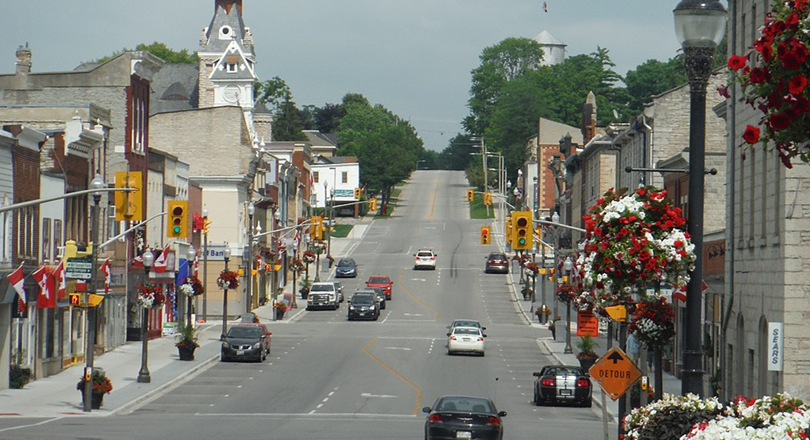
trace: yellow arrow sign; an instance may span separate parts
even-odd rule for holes
[[[612,318],[616,321],[622,322],[626,321],[626,307],[622,305],[609,307],[605,309],[610,316]]]

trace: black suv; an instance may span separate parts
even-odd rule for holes
[[[367,293],[361,292],[356,292],[349,301],[348,314],[348,320],[363,319],[377,320],[380,315],[380,305],[376,295],[371,292]]]

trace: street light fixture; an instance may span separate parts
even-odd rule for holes
[[[98,245],[99,237],[98,233],[99,223],[99,206],[101,198],[101,193],[93,193],[94,204],[92,212],[92,258],[91,281],[89,287],[90,293],[95,294],[97,291],[97,274]],[[86,374],[92,374],[94,367],[94,350],[96,326],[96,307],[89,307],[87,311],[87,324],[88,332],[86,348]],[[83,411],[91,413],[92,393],[93,380],[85,381]],[[96,173],[90,184],[90,189],[97,190],[104,189],[106,185],[100,174]]]
[[[188,274],[188,278],[192,278],[194,271],[193,266],[196,255],[196,251],[193,246],[189,246],[187,253]],[[192,325],[192,296],[187,296],[187,318],[186,325]]]
[[[247,252],[243,259],[243,265],[245,272],[246,283],[245,292],[245,300],[244,305],[246,313],[250,312],[252,304],[252,278],[253,256],[253,220],[255,212],[255,207],[252,202],[248,202],[247,208],[248,218],[249,218],[247,232]]]
[[[555,240],[553,256],[554,268],[556,268],[558,263],[559,249],[559,229],[555,224],[554,229],[554,240]],[[557,299],[556,290],[559,280],[559,274],[557,274],[554,279],[554,288],[552,293],[554,300],[554,319],[556,320],[558,315],[558,305],[559,301]],[[556,224],[560,222],[560,215],[555,211],[552,216],[552,222]]]
[[[147,335],[148,317],[149,309],[145,307],[142,307],[141,339],[142,341],[142,354],[141,367],[137,379],[137,383],[151,383],[151,376],[148,367],[148,333]],[[142,256],[143,264],[145,271],[145,283],[148,283],[149,279],[149,271],[154,262],[155,257],[151,250],[147,248]]]
[[[566,323],[567,328],[566,335],[566,345],[564,350],[564,354],[572,354],[573,352],[571,344],[571,304],[569,300],[566,305],[566,316],[567,314]],[[563,269],[566,275],[567,279],[567,283],[571,283],[570,276],[573,269],[573,262],[570,256],[567,256],[563,264]]]
[[[208,279],[207,276],[207,268],[208,246],[208,220],[209,212],[207,208],[203,208],[202,213],[204,222],[203,253],[203,286],[206,287]],[[204,288],[202,305],[203,321],[207,323],[207,289]]]
[[[227,298],[228,290],[228,286],[226,282],[225,284],[223,295],[222,329],[221,339],[224,340],[227,332],[227,308],[228,302]],[[224,271],[227,272],[228,270],[228,265],[231,255],[231,250],[228,243],[226,241],[225,248],[223,253],[224,263]]]
[[[689,171],[688,200],[688,231],[694,244],[695,262],[687,288],[685,343],[683,354],[683,369],[682,394],[692,393],[703,397],[702,338],[701,316],[702,300],[703,216],[704,204],[705,138],[706,89],[712,70],[713,55],[724,34],[727,12],[719,0],[682,0],[673,11],[676,35],[683,49],[690,91]]]

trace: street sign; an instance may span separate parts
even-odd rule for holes
[[[606,307],[605,309],[611,318],[616,321],[621,322],[626,321],[626,307],[622,305],[618,305],[620,306],[616,306]]]
[[[620,397],[642,376],[641,372],[622,350],[618,348],[614,348],[604,355],[590,368],[589,373],[600,385],[606,394],[610,396],[612,400],[616,400]]]
[[[66,264],[66,278],[88,280],[92,278],[92,257],[84,257],[82,258],[68,258]]]
[[[577,311],[577,336],[586,336],[599,337],[599,328],[598,318],[594,315],[592,311]]]

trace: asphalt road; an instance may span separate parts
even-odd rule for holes
[[[7,433],[14,439],[210,439],[233,438],[262,439],[423,439],[424,416],[420,409],[446,393],[493,397],[499,409],[509,412],[504,421],[505,439],[603,439],[602,424],[597,408],[541,407],[532,406],[533,372],[552,362],[537,344],[538,331],[530,327],[518,312],[504,275],[483,274],[484,256],[496,247],[479,245],[479,228],[489,222],[469,219],[466,196],[466,181],[462,172],[419,171],[404,188],[400,204],[392,218],[373,222],[363,239],[349,251],[360,266],[357,279],[343,279],[344,293],[347,297],[371,275],[386,274],[394,280],[393,297],[377,322],[347,322],[345,302],[338,311],[308,311],[292,324],[273,328],[272,354],[262,363],[218,363],[178,388],[125,415],[102,418],[65,418]],[[478,318],[488,330],[486,357],[446,355],[446,327],[454,318]],[[413,271],[413,255],[419,247],[430,247],[438,254],[436,271]],[[615,438],[615,425],[611,425],[611,438]]]

